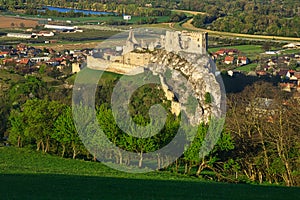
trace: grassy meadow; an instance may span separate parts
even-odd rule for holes
[[[220,49],[236,49],[240,51],[242,55],[244,55],[250,58],[251,60],[256,59],[259,54],[264,52],[264,51],[261,46],[262,45],[240,45],[236,46],[227,46],[211,48],[208,49],[209,52],[215,52],[219,50]]]
[[[247,72],[249,72],[255,70],[257,66],[257,63],[252,63],[247,65],[246,65],[236,68],[236,70]]]
[[[243,184],[232,184],[218,183],[205,181],[195,177],[187,177],[183,175],[176,175],[169,172],[154,172],[146,174],[130,174],[116,171],[107,167],[100,163],[78,160],[66,159],[26,149],[19,149],[12,147],[0,147],[0,189],[1,199],[73,199],[140,199],[147,200],[153,199],[157,200],[162,199],[222,199],[238,200],[239,199],[258,199],[297,199],[300,194],[300,188],[293,188],[274,186],[262,186]]]

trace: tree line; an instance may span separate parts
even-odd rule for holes
[[[203,2],[193,6],[193,2],[189,1],[185,1],[185,7],[191,6],[190,7],[203,12],[207,13],[207,15],[199,15],[194,17],[194,26],[201,28],[207,28],[212,30],[239,33],[258,34],[273,35],[277,35],[299,37],[299,26],[298,26],[300,18],[299,11],[299,2],[291,1],[274,1],[270,2],[262,1],[248,1],[238,0],[229,2],[223,1],[211,1]]]
[[[202,159],[198,156],[208,129],[208,124],[202,124],[198,126],[195,139],[190,141],[191,145],[186,150],[184,154],[168,167],[163,170],[227,182],[248,182],[282,184],[289,186],[299,185],[299,157],[300,151],[299,130],[300,102],[293,98],[291,94],[282,92],[275,86],[262,82],[249,86],[242,92],[228,95],[228,108],[225,126],[220,138],[212,151]],[[140,168],[147,164],[143,157],[145,153],[154,151],[163,147],[170,142],[177,133],[180,126],[179,117],[174,116],[168,111],[166,122],[163,128],[157,135],[144,139],[134,137],[123,132],[115,121],[110,103],[113,89],[119,77],[108,75],[106,79],[100,81],[96,95],[96,111],[97,125],[87,122],[85,129],[95,133],[82,138],[78,134],[73,119],[71,104],[71,91],[58,91],[48,92],[52,87],[41,80],[30,76],[21,82],[11,85],[11,89],[1,98],[1,122],[7,125],[1,127],[1,134],[6,133],[10,144],[18,147],[29,148],[68,158],[77,158],[97,161],[97,152],[107,159],[122,165],[128,165],[137,164]],[[133,95],[130,101],[129,111],[134,122],[143,126],[148,125],[150,121],[149,110],[152,105],[160,104],[168,110],[170,103],[165,98],[162,90],[155,85],[147,85],[140,88]],[[124,150],[137,153],[138,158],[127,157],[120,152],[100,151],[102,143],[97,132],[98,125],[102,128],[106,137],[114,144]],[[158,156],[156,164],[158,169],[169,161],[171,157]],[[88,142],[91,149],[87,150],[83,144]],[[83,119],[89,119],[90,116],[83,116]],[[190,140],[187,134],[186,139]]]
[[[150,5],[148,1],[140,1],[134,0],[128,1],[112,0],[114,1],[96,0],[81,1],[83,0],[71,1],[42,0],[37,4],[31,0],[18,1],[4,0],[0,0],[0,10],[6,10],[13,11],[17,9],[25,9],[28,14],[36,14],[37,10],[46,5],[78,9],[92,10],[97,11],[108,11],[117,13],[119,15],[126,14],[134,16],[148,17],[167,16],[171,16],[171,9],[178,9],[200,11],[207,14],[203,16],[199,15],[194,17],[194,26],[201,28],[205,28],[213,30],[240,33],[288,36],[295,37],[299,37],[300,30],[298,25],[300,22],[300,3],[293,0],[277,1],[263,1],[253,0],[249,1],[243,0],[226,1],[218,0],[197,1],[187,0],[175,0],[163,1],[153,0]],[[53,11],[46,11],[45,13],[40,12],[41,15],[55,16],[78,17],[83,16],[83,14],[71,12],[67,13],[60,13]],[[171,22],[177,22],[179,15],[176,18],[172,17]]]

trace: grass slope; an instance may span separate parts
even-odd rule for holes
[[[141,199],[145,200],[152,199],[229,199],[233,200],[238,199],[296,199],[300,194],[300,188],[293,188],[269,186],[258,186],[242,184],[232,184],[205,182],[198,179],[175,175],[165,172],[156,172],[145,174],[129,174],[116,171],[109,168],[99,163],[77,160],[65,159],[24,149],[18,149],[11,147],[0,147],[0,198],[3,199],[99,199]]]

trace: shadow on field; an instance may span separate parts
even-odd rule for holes
[[[300,194],[300,188],[293,188],[269,186],[258,186],[242,184],[227,184],[204,182],[172,181],[154,180],[129,179],[102,177],[76,176],[59,175],[11,174],[0,174],[0,191],[1,199],[57,199],[97,199],[101,200],[106,199],[120,199],[124,200],[131,199],[145,200],[152,199],[156,200],[163,199],[173,199],[171,200],[182,199],[189,200],[193,199],[197,200],[210,199],[244,199],[279,199],[297,199]]]
[[[260,77],[254,76],[248,76],[241,73],[237,73],[232,77],[222,74],[222,77],[224,84],[226,92],[227,93],[237,93],[242,92],[245,88],[245,87],[253,85],[255,82],[259,82],[260,81],[272,83],[273,85],[277,85],[280,81],[280,77],[276,76],[269,77],[267,76]]]

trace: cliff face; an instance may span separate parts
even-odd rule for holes
[[[155,75],[159,75],[164,90],[169,100],[173,97],[170,93],[174,94],[172,102],[175,107],[172,107],[173,113],[179,113],[179,109],[186,112],[191,124],[195,125],[203,122],[207,123],[211,117],[220,117],[222,113],[220,106],[221,105],[222,89],[215,75],[216,69],[207,56],[197,54],[185,53],[180,53],[176,54],[162,50],[154,51],[150,60],[149,69]],[[178,101],[182,105],[178,107]]]

